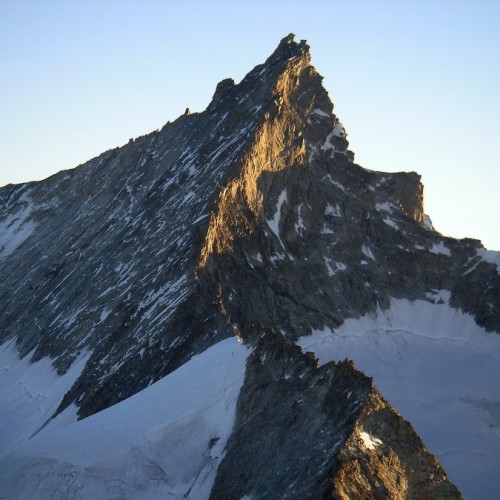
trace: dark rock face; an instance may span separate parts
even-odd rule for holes
[[[213,498],[265,497],[294,498],[457,498],[461,496],[409,426],[380,396],[369,379],[347,362],[320,367],[292,341],[326,325],[334,329],[346,319],[388,306],[391,297],[428,300],[429,291],[449,289],[452,305],[474,315],[477,323],[492,331],[500,331],[500,283],[496,266],[482,259],[480,241],[447,239],[425,225],[422,184],[417,173],[385,173],[370,171],[356,165],[343,128],[310,58],[307,44],[287,36],[264,64],[256,67],[237,85],[230,78],[218,84],[212,102],[203,113],[186,114],[162,129],[106,153],[73,170],[60,173],[42,182],[0,188],[0,222],[12,238],[0,247],[0,342],[14,337],[20,353],[36,360],[49,355],[59,373],[64,373],[81,352],[92,352],[83,372],[60,404],[59,412],[74,402],[82,419],[123,400],[176,369],[195,354],[235,333],[254,346],[238,406],[237,422],[212,493]]]
[[[247,363],[246,379],[238,404],[238,416],[233,435],[227,446],[227,453],[220,467],[211,497],[215,499],[240,498],[246,495],[257,498],[321,498],[321,492],[329,488],[329,474],[336,456],[353,430],[356,420],[364,401],[371,389],[371,381],[353,368],[349,362],[328,365],[318,368],[315,358],[306,355],[294,344],[286,340],[278,332],[264,331],[257,342],[256,348]]]
[[[238,402],[238,417],[211,494],[212,499],[255,498],[279,498],[283,499],[310,498],[461,498],[459,491],[451,484],[435,458],[429,453],[408,422],[401,418],[380,395],[369,378],[356,370],[351,362],[331,363],[318,367],[314,357],[303,353],[292,343],[275,331],[258,329],[248,338],[257,345],[248,362],[245,383]]]

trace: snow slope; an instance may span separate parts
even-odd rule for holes
[[[68,498],[75,499],[126,498],[143,499],[166,498],[208,498],[218,466],[225,453],[224,448],[233,426],[237,399],[244,379],[245,363],[249,350],[233,337],[219,343],[193,358],[173,373],[130,398],[84,420],[74,421],[74,407],[70,407],[31,439],[23,434],[23,442],[14,449],[0,451],[0,481],[2,498]],[[12,417],[10,427],[2,429],[5,435],[18,433],[23,427],[15,424]],[[19,370],[20,380],[25,375]]]
[[[476,324],[471,316],[450,307],[446,302],[450,292],[440,291],[430,297],[431,302],[392,299],[389,309],[355,319],[349,319],[333,332],[328,328],[314,331],[311,336],[302,337],[299,342],[304,351],[313,351],[322,364],[332,360],[353,359],[358,369],[373,377],[375,383],[389,401],[414,427],[429,449],[437,456],[452,480],[469,499],[497,499],[500,482],[500,335],[486,332]]]
[[[80,374],[89,355],[88,353],[82,354],[72,365],[69,371],[63,376],[58,376],[54,370],[49,358],[45,358],[35,363],[30,362],[30,353],[20,360],[13,340],[9,340],[0,347],[0,423],[0,457],[15,448],[35,434],[56,411],[64,395],[68,391]]]

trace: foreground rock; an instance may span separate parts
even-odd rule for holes
[[[425,447],[412,428],[381,396],[370,379],[354,368],[352,362],[330,363],[319,367],[314,357],[302,352],[278,333],[269,330],[254,332],[255,349],[248,360],[245,381],[238,402],[235,429],[226,447],[226,454],[220,466],[211,495],[211,499],[254,498],[280,498],[284,499],[311,498],[463,498],[437,461]]]

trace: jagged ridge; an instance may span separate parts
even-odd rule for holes
[[[311,498],[461,498],[460,493],[450,482],[437,461],[426,449],[408,422],[404,421],[380,395],[370,379],[355,369],[352,362],[329,363],[320,367],[311,353],[305,354],[295,345],[276,332],[258,327],[249,332],[249,341],[256,347],[248,359],[245,380],[238,403],[235,430],[226,446],[226,454],[219,468],[211,495],[212,499],[277,497],[282,499]]]
[[[60,404],[57,413],[74,403],[83,418],[131,396],[185,363],[193,355],[235,333],[250,344],[256,323],[272,329],[271,344],[292,340],[324,327],[335,328],[348,318],[388,307],[391,297],[425,299],[432,290],[450,289],[452,304],[474,314],[479,325],[499,331],[499,283],[495,266],[482,259],[480,242],[446,238],[425,226],[422,187],[418,174],[372,172],[357,166],[341,125],[316,70],[311,66],[308,45],[286,37],[265,64],[256,67],[237,85],[229,79],[218,84],[212,102],[203,113],[185,115],[163,129],[107,153],[72,171],[63,172],[43,182],[3,188],[0,192],[4,213],[2,223],[18,236],[15,249],[11,243],[3,248],[0,298],[8,305],[0,318],[2,340],[15,338],[22,356],[30,353],[33,361],[49,355],[61,374],[82,354],[92,352],[81,375]],[[339,447],[316,479],[322,488],[309,490],[313,496],[328,486],[339,495],[346,482],[329,483],[336,470],[348,475],[342,460],[353,465],[360,458]],[[458,495],[432,457],[421,451],[419,443],[416,452],[427,465],[418,474],[422,482],[438,471],[436,487]],[[245,418],[245,399],[255,398],[260,388],[250,387],[241,396],[239,421]],[[354,471],[361,489],[371,482],[374,471]],[[215,484],[224,485],[232,475],[223,466]],[[342,436],[343,446],[357,435],[353,425]],[[371,404],[375,401],[364,397],[358,416]],[[469,293],[487,281],[489,287],[480,294]],[[391,451],[405,464],[404,448]],[[354,385],[364,378],[349,368]],[[378,479],[390,490],[394,477]],[[339,369],[333,366],[322,371],[330,377]],[[405,465],[398,469],[399,479],[409,473]],[[14,291],[19,300],[6,300]],[[298,349],[293,361],[301,363]],[[379,403],[392,416],[394,410]],[[411,432],[399,439],[413,439]]]

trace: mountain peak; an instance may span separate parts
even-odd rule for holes
[[[309,46],[306,42],[306,40],[302,40],[298,43],[294,41],[295,35],[291,33],[282,39],[273,53],[267,60],[266,63],[271,60],[282,59],[287,60],[298,56],[302,56],[309,57]]]
[[[467,406],[488,402],[461,397],[483,393],[479,377],[461,378],[465,350],[489,337],[484,329],[500,331],[500,284],[496,267],[485,259],[477,242],[444,237],[424,223],[422,186],[418,174],[373,172],[355,164],[344,131],[317,70],[311,65],[308,45],[285,36],[268,60],[250,71],[237,85],[231,78],[220,82],[206,111],[184,115],[162,129],[41,182],[0,189],[0,300],[0,353],[14,385],[0,392],[0,409],[14,425],[0,436],[0,482],[9,480],[9,495],[20,498],[32,498],[35,481],[38,497],[48,497],[81,481],[87,488],[111,488],[118,474],[131,480],[118,493],[124,497],[147,496],[145,490],[180,498],[263,497],[302,498],[331,496],[354,485],[356,490],[340,496],[379,496],[402,484],[413,497],[422,483],[428,485],[427,498],[461,498],[440,467],[409,427],[377,393],[371,380],[342,358],[375,359],[365,345],[395,353],[383,362],[411,381],[427,369],[422,342],[438,342],[433,384],[439,385],[443,359],[455,354],[446,388],[428,395],[437,408],[443,394],[453,394],[450,406],[477,418]],[[465,432],[462,420],[445,419],[439,434],[455,428],[454,436]],[[109,435],[90,432],[87,417],[111,430]],[[447,331],[435,317],[443,312],[455,321]],[[491,361],[491,380],[498,379],[500,362],[493,355]],[[449,351],[448,331],[464,340]],[[179,398],[179,387],[193,389],[192,396]],[[94,450],[108,450],[110,459],[104,468],[102,455]],[[88,446],[66,446],[74,442],[88,442]],[[456,322],[468,312],[470,322]]]

